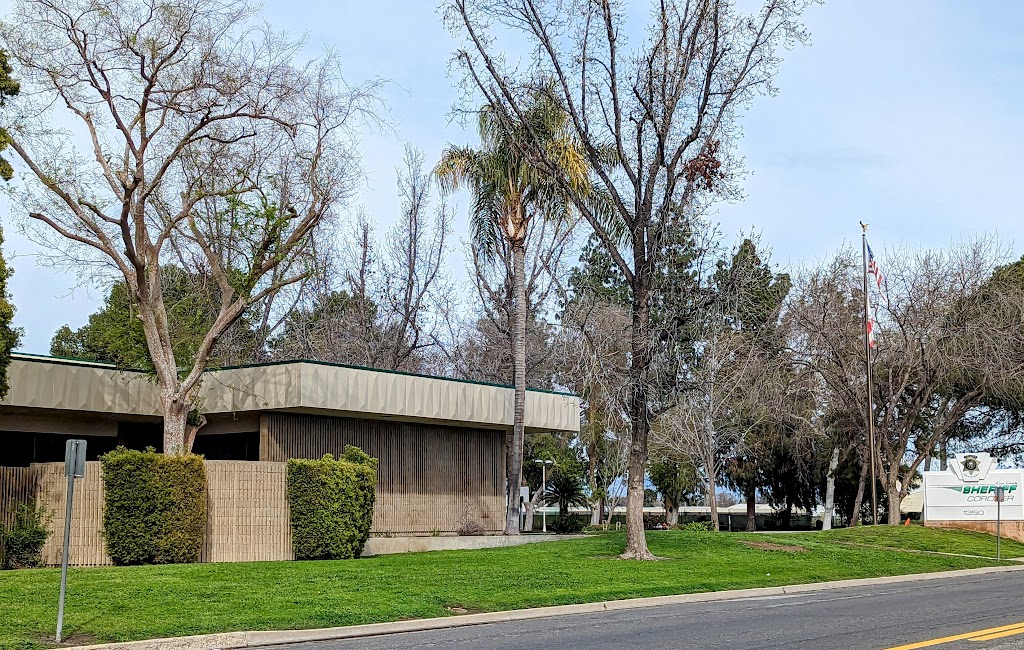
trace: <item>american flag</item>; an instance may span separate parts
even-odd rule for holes
[[[886,277],[882,273],[882,268],[879,264],[879,260],[875,257],[870,244],[867,244],[867,272],[874,276],[874,283],[879,287],[879,293],[888,308],[889,304],[889,287],[886,283]]]
[[[874,276],[879,292],[883,293],[883,287],[884,277],[881,271],[878,263],[869,244],[867,244],[868,262],[868,272]]]
[[[868,341],[868,344],[871,349],[875,349],[876,345],[875,333],[876,325],[876,318],[875,313],[870,304],[870,298],[868,298],[868,316],[866,324],[866,329]]]

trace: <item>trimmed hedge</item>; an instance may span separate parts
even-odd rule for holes
[[[189,563],[198,561],[203,544],[206,525],[206,478],[202,455],[166,456],[150,449],[139,451],[119,447],[101,457],[105,495],[103,531],[107,552],[116,565]]]
[[[42,550],[49,535],[48,524],[53,516],[38,502],[32,504],[20,504],[16,506],[13,526],[5,530],[0,529],[0,566],[4,569],[15,569],[34,568],[42,565]]]
[[[377,460],[369,456],[357,447],[347,446],[344,453],[336,460],[329,454],[318,460],[292,459],[287,462],[287,488],[295,559],[342,559],[355,558],[360,555],[369,536],[372,519],[377,477]]]

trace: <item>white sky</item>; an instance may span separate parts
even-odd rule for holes
[[[805,18],[814,40],[812,46],[787,53],[778,81],[780,95],[758,101],[743,120],[745,136],[739,147],[751,175],[744,181],[745,201],[720,206],[716,217],[729,237],[756,228],[782,267],[791,267],[821,257],[859,235],[858,219],[871,223],[870,238],[884,265],[884,249],[897,246],[933,247],[981,234],[998,234],[1008,243],[1024,242],[1019,194],[1024,131],[1024,56],[1024,2],[991,0],[985,3],[932,0],[837,0],[810,9]],[[472,136],[447,119],[456,93],[446,71],[454,41],[443,28],[432,2],[410,0],[369,3],[349,0],[288,2],[269,0],[264,7],[265,18],[276,27],[296,34],[307,33],[312,46],[329,45],[340,52],[352,81],[381,76],[394,82],[387,90],[396,132],[366,134],[362,147],[367,179],[359,200],[383,231],[393,220],[398,207],[394,176],[407,140],[424,151],[429,162],[437,159],[446,142],[472,143]],[[61,324],[81,325],[101,300],[99,293],[79,288],[77,270],[36,267],[34,246],[18,234],[19,216],[0,203],[0,218],[16,272],[11,287],[18,312],[15,323],[26,330],[22,350],[46,354],[52,334]],[[454,224],[456,239],[467,236],[464,208]],[[456,277],[463,276],[461,252],[450,255]]]

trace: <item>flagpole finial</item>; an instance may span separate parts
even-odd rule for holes
[[[866,224],[862,221],[859,222],[862,228],[862,232],[865,234],[868,228],[868,224]]]

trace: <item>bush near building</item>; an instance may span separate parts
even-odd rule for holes
[[[18,569],[39,567],[42,563],[42,550],[49,535],[48,525],[51,515],[39,503],[20,504],[16,506],[13,524],[5,530],[0,529],[0,566],[4,569]]]
[[[167,456],[150,449],[139,451],[119,447],[101,457],[103,472],[105,506],[103,520],[103,531],[107,552],[116,565],[191,563],[198,561],[203,544],[206,525],[206,477],[202,455]]]
[[[330,453],[318,460],[292,459],[287,462],[287,489],[295,557],[300,560],[356,558],[360,555],[369,536],[372,519],[377,479],[377,461],[356,447],[348,446],[337,460]]]

